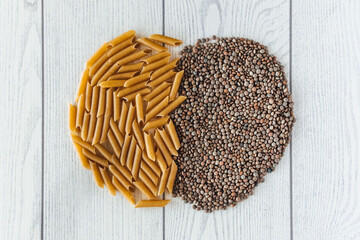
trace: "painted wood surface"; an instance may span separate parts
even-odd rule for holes
[[[0,237],[6,239],[360,239],[360,184],[359,169],[360,75],[359,24],[360,3],[356,1],[310,1],[274,0],[270,1],[198,0],[114,1],[72,1],[38,0],[18,1],[2,0],[0,4],[0,74],[2,78],[0,90],[0,115],[4,119],[0,125],[0,173],[2,177],[0,181]],[[182,39],[186,45],[195,43],[197,39],[214,35],[247,37],[263,43],[283,64],[292,88],[296,120],[292,141],[275,171],[265,177],[265,182],[256,187],[254,195],[233,208],[209,214],[195,211],[180,199],[175,199],[164,209],[134,209],[119,195],[114,198],[105,190],[95,186],[91,173],[81,167],[70,140],[67,128],[67,102],[73,102],[84,63],[100,45],[129,29],[135,29],[142,37],[154,33],[162,33]],[[172,49],[175,55],[182,47]]]
[[[294,239],[360,239],[360,159],[359,155],[360,143],[360,50],[359,46],[360,34],[360,1],[314,1],[308,0],[299,2],[293,1],[293,38],[292,52],[293,80],[293,90],[297,120],[293,135],[293,227]]]
[[[0,129],[0,209],[0,239],[41,239],[42,167],[42,76],[41,1],[32,1],[26,2],[22,1],[2,0],[0,4],[0,27],[1,31],[0,42],[0,114],[1,118]]]

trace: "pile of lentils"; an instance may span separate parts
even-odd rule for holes
[[[277,61],[275,56],[270,55],[266,47],[250,39],[238,38],[214,38],[199,39],[194,46],[187,46],[182,50],[178,70],[184,70],[184,75],[179,91],[181,95],[187,96],[187,100],[172,114],[182,146],[179,151],[179,156],[174,159],[178,167],[178,171],[173,194],[192,204],[194,209],[210,212],[232,206],[251,195],[259,182],[263,182],[266,174],[272,172],[283,154],[286,147],[290,140],[290,135],[295,119],[293,113],[293,102],[282,65]]]

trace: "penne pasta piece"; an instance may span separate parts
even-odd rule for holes
[[[99,83],[99,86],[102,88],[108,88],[119,87],[123,87],[126,81],[127,80],[110,80],[106,81]]]
[[[178,91],[184,71],[179,71],[181,72],[176,73],[171,89],[170,95],[169,96],[169,100],[170,102],[175,100],[176,99],[176,95]]]
[[[90,69],[89,72],[90,77],[93,77],[100,68],[108,59],[107,53],[109,52],[105,52],[93,65]]]
[[[107,138],[107,133],[109,129],[109,124],[112,113],[112,107],[113,93],[113,89],[111,88],[107,90],[106,95],[106,104],[105,115],[103,125],[102,132],[100,140],[100,143],[102,143],[106,142]]]
[[[157,115],[162,117],[167,115],[174,110],[183,102],[187,99],[185,96],[179,96],[179,97],[168,105],[158,114]]]
[[[132,93],[128,95],[123,97],[127,102],[132,101],[135,99],[136,95],[140,94],[141,96],[149,93],[150,91],[151,90],[147,88],[143,88],[145,89],[142,89],[138,91]]]
[[[104,118],[104,115],[101,115],[101,116],[97,118],[95,129],[94,136],[92,140],[92,145],[96,145],[95,144],[100,142],[101,135]]]
[[[107,52],[107,51],[111,46],[108,45],[108,43],[104,43],[90,58],[87,62],[86,64],[86,68],[90,69],[94,64],[101,56]]]
[[[142,152],[141,148],[137,145],[136,147],[134,159],[133,166],[131,171],[132,175],[136,182],[138,180],[139,170],[142,157]]]
[[[101,144],[95,144],[95,148],[99,151],[102,156],[110,162],[112,162],[112,154],[107,151]]]
[[[122,103],[122,104],[120,116],[119,123],[119,129],[120,131],[124,136],[125,132],[125,128],[126,120],[128,112],[128,107],[125,102],[124,100]]]
[[[153,88],[166,81],[176,75],[176,72],[173,70],[171,70],[169,71],[155,79],[152,79],[150,82],[149,81],[147,85]]]
[[[142,200],[138,202],[135,206],[135,208],[139,208],[154,207],[164,207],[171,201],[169,200]]]
[[[97,113],[99,97],[100,88],[98,86],[94,86],[96,87],[93,87],[92,94],[91,109],[90,111],[91,115],[96,115]]]
[[[76,110],[77,110],[75,106],[69,103],[69,128],[71,132],[74,132],[76,128]]]
[[[137,72],[141,70],[144,64],[144,62],[140,62],[138,63],[125,65],[121,66],[119,70],[118,69],[118,73],[128,72],[137,71]]]
[[[177,46],[178,46],[182,44],[182,41],[178,39],[173,38],[166,36],[158,34],[154,34],[148,37],[152,40],[154,40],[168,45]]]
[[[172,120],[170,118],[169,121],[166,125],[165,128],[172,141],[174,146],[175,146],[175,147],[177,151],[180,147],[180,143],[176,130],[175,126]]]
[[[133,77],[139,75],[139,71],[132,71],[130,72],[126,72],[118,73],[113,75],[108,78],[108,82],[110,80],[122,80],[126,79],[125,80]]]
[[[103,123],[103,127],[101,132],[100,143],[103,143],[107,141],[107,132],[109,131],[110,123],[109,125],[110,121],[111,115],[105,115]]]
[[[119,168],[122,167],[118,158],[113,154],[111,158],[111,161],[110,162],[114,165],[115,165],[117,169],[121,169]],[[131,178],[130,179],[131,181]]]
[[[120,193],[133,205],[135,205],[135,200],[133,196],[130,191],[129,191],[117,180],[115,176],[112,177],[112,182],[113,184]]]
[[[132,136],[131,142],[129,148],[127,156],[126,163],[127,168],[131,171],[132,169],[134,160],[135,152],[137,144],[136,139]]]
[[[98,102],[97,116],[98,118],[102,115],[104,114],[105,109],[106,93],[106,89],[104,88],[100,88],[100,94]]]
[[[131,173],[127,168],[120,165],[120,166],[116,168],[121,172],[121,174],[130,182],[134,181],[133,180],[133,177]]]
[[[137,141],[137,142],[141,149],[144,149],[145,148],[145,144],[142,132],[140,129],[139,125],[138,125],[137,121],[133,121],[132,126],[132,130]]]
[[[106,101],[105,116],[111,116],[112,114],[113,97],[113,88],[111,88],[107,90],[106,95]]]
[[[90,118],[90,114],[85,111],[83,119],[83,122],[81,128],[81,138],[85,141],[86,141],[88,133]]]
[[[150,79],[150,74],[152,73],[148,72],[147,73],[143,73],[134,77],[133,77],[129,79],[125,82],[124,87],[130,87],[136,84]]]
[[[135,36],[131,37],[124,41],[109,49],[106,55],[107,55],[108,58],[111,57],[119,52],[124,49],[133,44],[134,44],[135,40]]]
[[[120,161],[121,165],[124,166],[126,162],[126,159],[128,151],[132,137],[131,135],[125,135],[124,144],[121,152]]]
[[[155,153],[154,149],[153,142],[151,135],[147,134],[149,133],[144,132],[144,136],[146,152],[148,157],[152,160],[154,161],[155,159]]]
[[[159,77],[169,71],[175,68],[177,65],[179,61],[179,58],[178,58],[174,60],[162,67],[153,72],[151,76],[151,80],[155,79]]]
[[[92,88],[89,82],[87,82],[86,88],[85,103],[85,108],[89,113],[91,106],[92,90]]]
[[[125,127],[125,132],[126,134],[130,134],[131,132],[132,123],[133,123],[135,116],[135,110],[136,112],[135,106],[131,103],[128,111]]]
[[[161,169],[159,168],[155,162],[156,161],[151,160],[146,154],[144,151],[142,154],[142,158],[144,162],[148,165],[157,176],[160,177],[161,173]],[[156,154],[155,155],[156,157]]]
[[[157,131],[156,130],[154,137],[154,139],[157,145],[165,159],[167,163],[167,165],[170,165],[172,161],[172,159],[171,155],[162,139],[159,132]]]
[[[135,43],[126,48],[109,58],[109,63],[112,64],[125,57],[126,56],[127,56],[133,52],[135,52],[140,46],[140,44],[136,43]],[[116,72],[118,70],[117,68]]]
[[[149,64],[150,64],[166,57],[171,56],[171,53],[166,51],[162,52],[160,52],[155,54],[151,56],[141,60],[141,61],[146,63]]]
[[[83,148],[82,151],[84,155],[84,156],[93,161],[105,167],[108,167],[109,166],[108,161],[94,154],[85,148]]]
[[[156,186],[145,172],[141,169],[139,171],[139,178],[146,186],[152,193],[155,196],[157,193],[157,188]]]
[[[160,195],[164,193],[168,178],[170,172],[170,168],[169,168],[165,170],[162,175],[160,180],[160,184],[159,185],[157,194]]]
[[[90,120],[88,132],[87,136],[87,140],[85,141],[91,142],[93,139],[95,130],[96,122],[97,120],[96,115],[94,115],[90,114]]]
[[[109,140],[111,146],[114,151],[116,156],[119,157],[120,157],[121,152],[122,152],[120,147],[118,143],[114,134],[111,129],[109,130],[108,131],[107,136]]]
[[[114,121],[115,121],[119,120],[120,116],[121,106],[121,99],[117,97],[117,92],[115,92],[117,91],[113,92],[113,109]]]
[[[149,54],[152,51],[149,49],[144,49],[144,50],[136,52],[120,60],[119,61],[120,66],[124,65],[139,59]]]
[[[104,186],[104,182],[101,175],[99,168],[97,164],[91,161],[90,160],[90,164],[94,179],[97,185],[101,188],[105,187]]]
[[[156,161],[160,167],[162,172],[164,173],[168,167],[168,166],[159,148],[158,148],[156,152],[155,153]]]
[[[81,128],[83,121],[85,109],[85,97],[83,93],[79,98],[77,105],[77,109],[76,122],[76,128],[79,127]]]
[[[166,51],[169,49],[165,47],[154,42],[147,38],[141,38],[136,41],[158,52]]]
[[[137,84],[127,88],[124,88],[120,90],[119,91],[117,96],[120,97],[122,97],[134,92],[141,89],[146,88],[147,81],[143,81],[145,82],[141,82]]]
[[[105,74],[112,66],[109,61],[106,61],[94,75],[95,76],[92,76],[91,82],[91,86],[95,86],[99,81],[101,77],[105,75]]]
[[[158,86],[149,93],[150,94],[145,95],[143,99],[148,102],[156,96],[157,96],[162,92],[168,87],[172,84],[170,83],[164,82]]]
[[[148,112],[146,114],[145,118],[145,122],[147,122],[149,121],[154,117],[160,113],[163,109],[167,107],[168,103],[168,101],[169,97],[167,97],[163,99],[159,104],[154,107]]]
[[[177,171],[178,168],[174,161],[172,161],[170,169],[170,172],[168,178],[167,184],[166,186],[170,194],[172,194],[172,190],[173,190],[174,183]]]
[[[149,199],[157,199],[156,197],[149,189],[144,183],[137,181],[133,183],[137,189],[138,189]]]
[[[159,127],[164,125],[168,122],[169,116],[167,116],[151,121],[147,122],[142,130],[145,131]]]
[[[80,138],[81,137],[74,135],[76,134],[71,134],[72,141],[75,143],[88,150],[95,154],[96,153],[95,149],[96,148],[89,143],[84,141]]]
[[[73,144],[75,147],[77,153],[79,157],[80,161],[82,165],[85,169],[89,169],[90,170],[91,168],[88,160],[84,155],[82,152],[82,148],[79,144],[73,143]]]
[[[98,77],[96,80],[94,80],[97,75],[96,73],[94,77],[92,80],[96,81],[96,83],[100,83],[104,81],[108,80],[108,78],[115,74],[120,67],[121,65],[120,60],[116,62],[112,65],[111,64],[109,59],[103,66],[107,64],[107,65],[111,67],[106,67],[107,71],[104,72],[103,75],[99,76]],[[101,68],[99,71],[100,72]]]
[[[75,131],[74,132],[70,132],[70,134],[73,134],[81,138],[81,130],[79,129],[75,129]]]
[[[118,170],[115,166],[111,165],[110,164],[109,169],[110,171],[120,182],[128,191],[134,192],[134,189],[132,183]]]
[[[107,188],[111,195],[116,196],[116,190],[110,179],[110,178],[105,168],[101,167],[100,168],[100,172],[103,180]]]
[[[169,95],[170,91],[170,87],[169,87],[166,89],[158,95],[152,99],[148,102],[146,111],[148,112],[150,110],[160,102],[167,96]]]
[[[151,72],[152,71],[158,69],[163,66],[167,64],[170,58],[170,56],[169,56],[167,57],[166,57],[150,64],[145,65],[142,70],[141,73]]]
[[[108,42],[109,45],[113,47],[114,46],[132,37],[136,34],[136,31],[132,30],[127,31],[129,32],[124,33],[110,41],[111,42]]]
[[[140,167],[141,170],[144,171],[149,178],[156,187],[158,184],[159,178],[149,166],[143,161],[142,160]],[[156,192],[153,194],[156,195]]]
[[[117,141],[120,145],[122,147],[124,143],[124,138],[115,122],[112,117],[110,120],[110,127],[114,134]]]
[[[166,132],[165,129],[161,129],[161,131],[159,128],[158,132],[160,133],[161,137],[163,140],[165,144],[171,155],[179,156],[178,155],[178,153],[173,144],[172,141],[169,136]]]
[[[137,120],[139,124],[143,123],[144,121],[144,111],[143,100],[140,94],[137,94],[135,98],[136,112],[137,116]]]

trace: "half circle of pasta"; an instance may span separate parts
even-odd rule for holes
[[[159,199],[165,191],[172,192],[177,171],[177,167],[171,156],[177,155],[180,144],[174,123],[168,114],[186,99],[177,92],[184,72],[175,71],[179,59],[173,59],[167,47],[157,43],[164,43],[171,46],[181,44],[181,40],[156,34],[136,40],[135,31],[131,30],[102,45],[87,62],[83,71],[75,98],[75,105],[69,104],[69,127],[73,143],[81,164],[86,169],[91,170],[96,185],[102,188],[106,187],[110,194],[116,196],[117,191],[134,206],[138,208],[147,207],[163,207],[170,201]],[[148,200],[143,200],[136,202],[134,191],[142,193]],[[152,49],[156,52],[151,55]]]

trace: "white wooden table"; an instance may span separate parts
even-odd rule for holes
[[[111,0],[107,1],[67,0],[0,0],[0,117],[0,239],[206,239],[360,239],[360,44],[360,1],[354,0],[231,0]],[[291,143],[276,170],[265,177],[265,182],[258,186],[254,195],[234,208],[209,214],[195,211],[180,199],[174,199],[165,209],[134,209],[120,196],[114,197],[95,186],[91,173],[82,169],[69,138],[67,119],[67,102],[73,101],[84,63],[100,45],[129,29],[134,29],[141,35],[161,33],[183,39],[186,44],[193,44],[199,38],[213,36],[239,36],[251,38],[265,44],[284,64],[294,97],[296,122]]]

